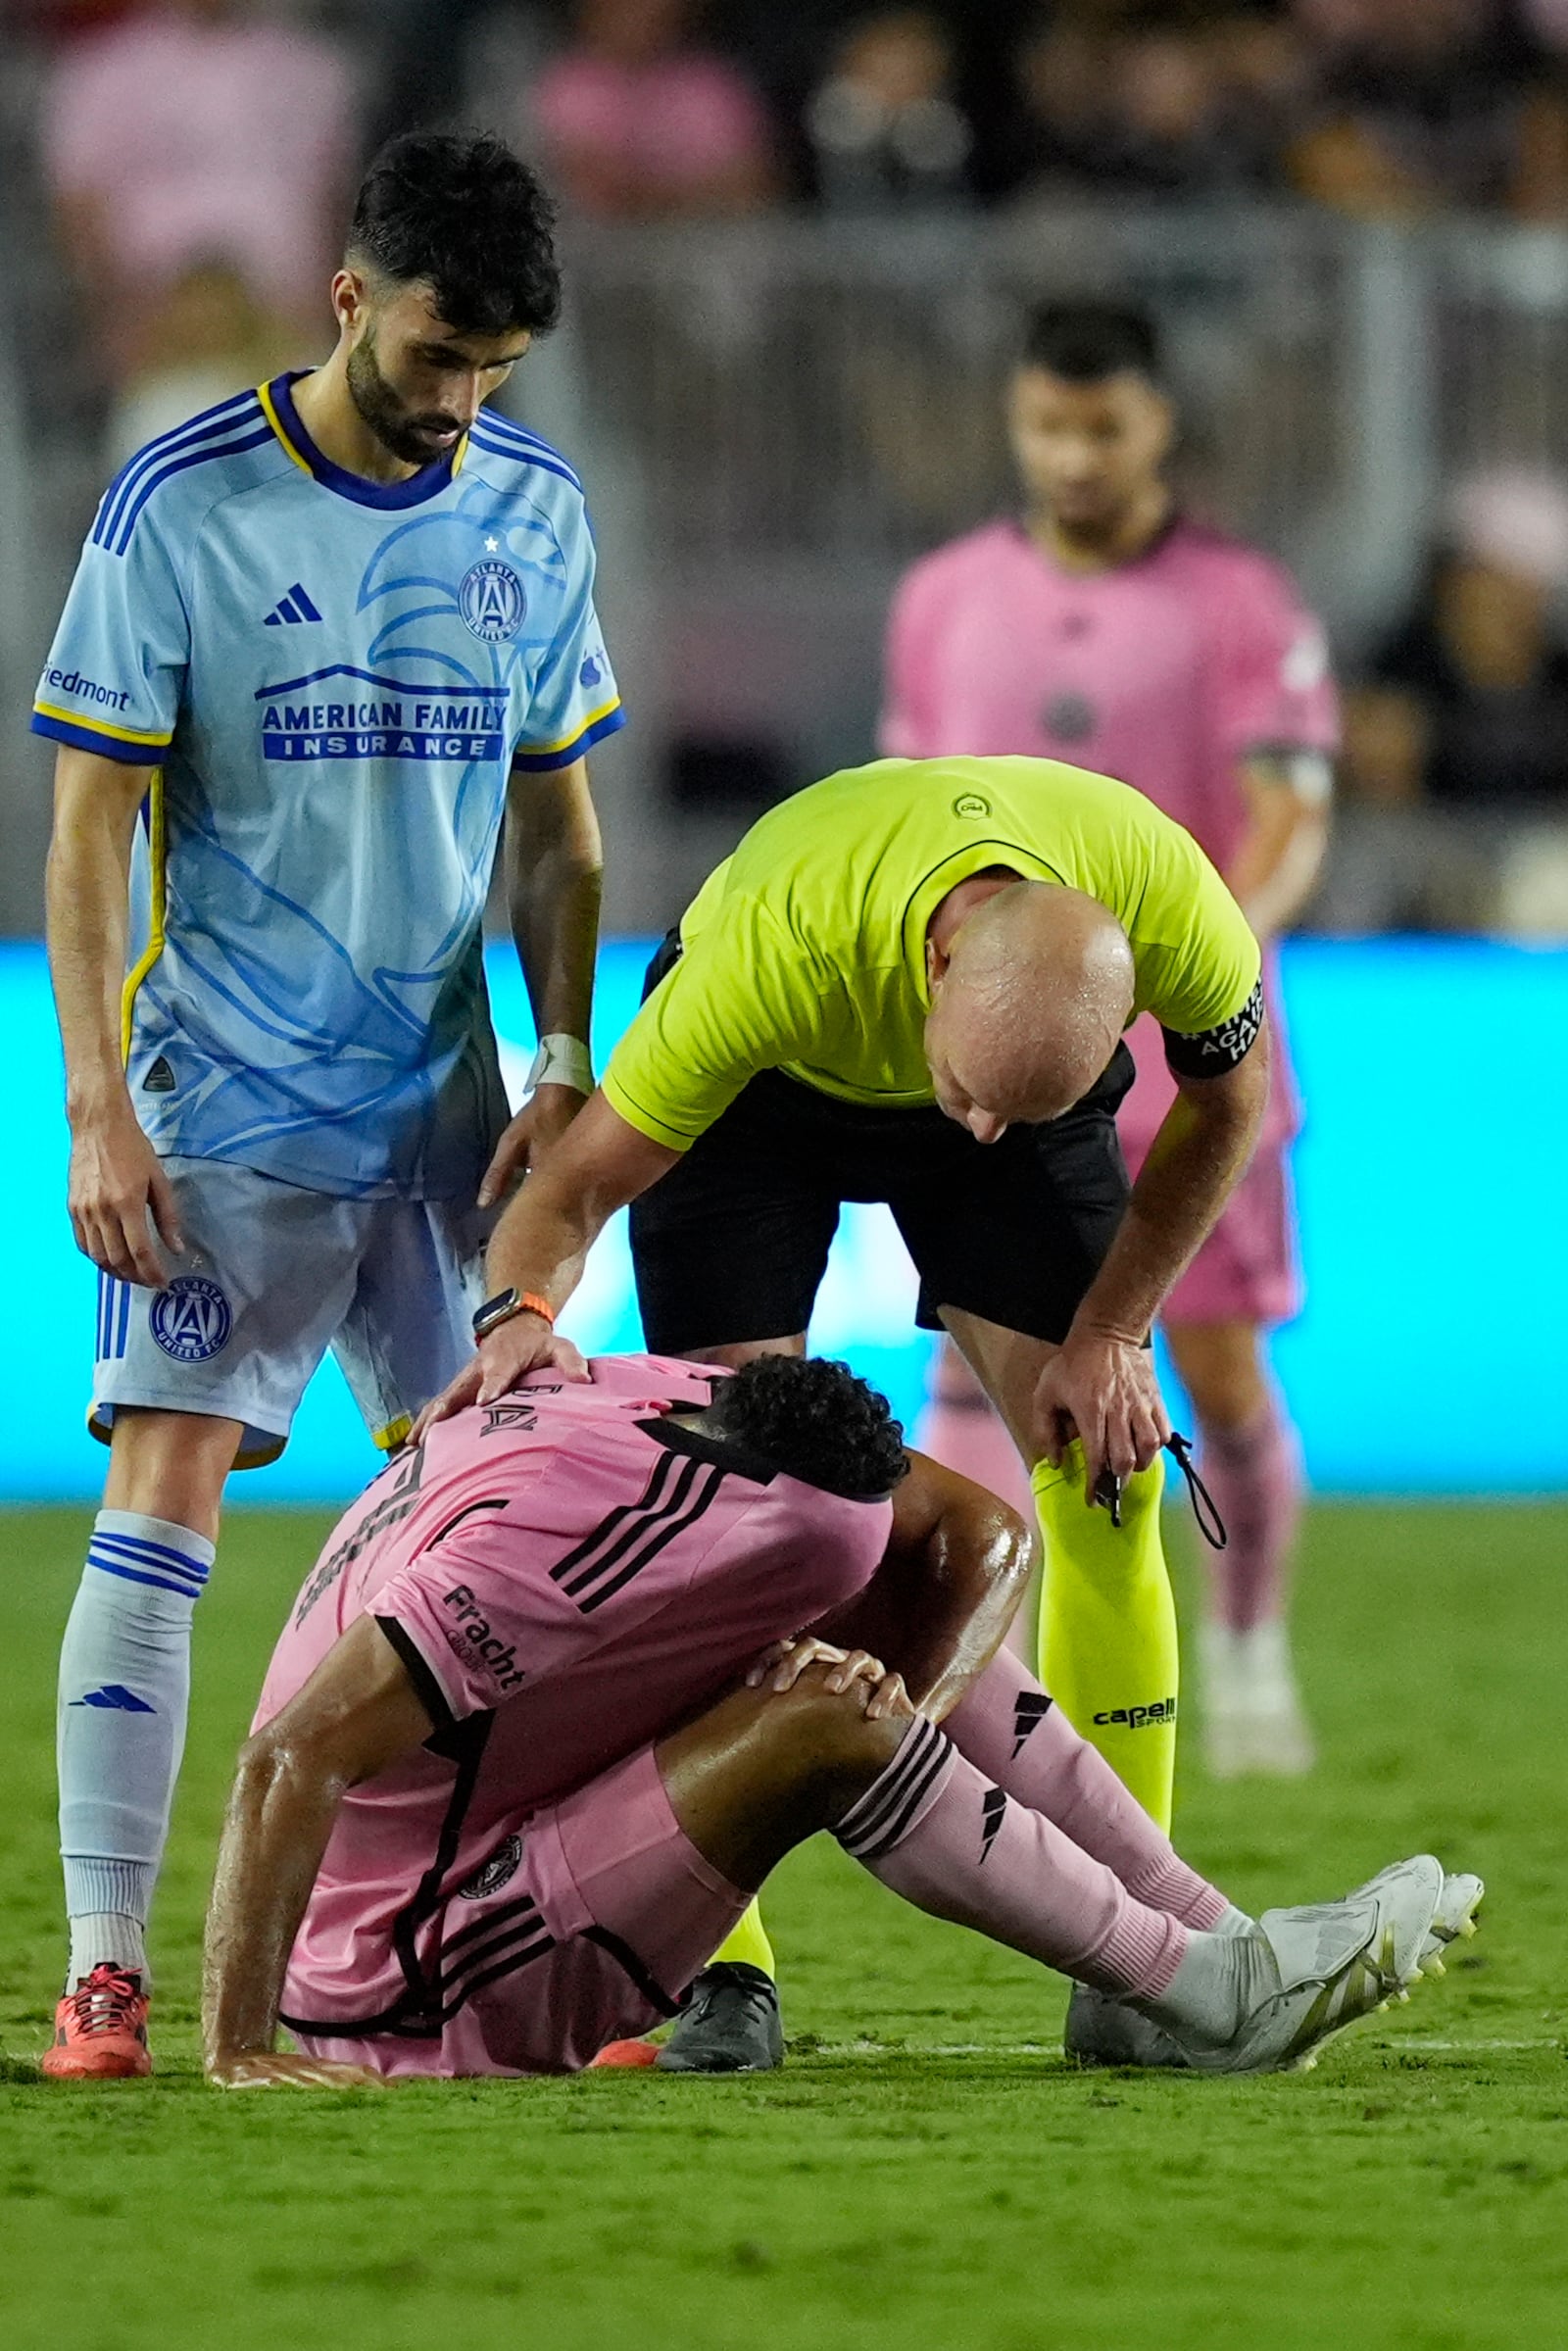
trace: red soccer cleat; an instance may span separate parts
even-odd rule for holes
[[[659,2051],[653,2042],[640,2039],[622,2039],[608,2043],[590,2063],[589,2070],[604,2068],[640,2068],[654,2066]]]
[[[146,2032],[149,2003],[138,1975],[103,1963],[57,2003],[55,2040],[40,2060],[40,2073],[54,2079],[119,2079],[149,2075],[152,2069]]]

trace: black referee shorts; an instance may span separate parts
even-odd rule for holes
[[[631,1244],[646,1345],[655,1353],[678,1356],[698,1347],[790,1336],[807,1330],[843,1201],[887,1202],[920,1277],[917,1322],[938,1329],[941,1306],[958,1308],[1028,1336],[1059,1343],[1109,1247],[1128,1200],[1129,1181],[1113,1120],[1135,1071],[1124,1044],[1094,1090],[1067,1114],[1046,1125],[1009,1127],[998,1143],[985,1147],[934,1106],[879,1109],[843,1102],[772,1070],[759,1075],[671,1170],[631,1205]],[[673,960],[666,943],[649,970],[652,986]]]

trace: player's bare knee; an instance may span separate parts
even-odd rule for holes
[[[804,1779],[819,1779],[836,1793],[847,1785],[855,1792],[871,1782],[892,1758],[906,1730],[908,1715],[872,1719],[867,1713],[873,1686],[859,1680],[841,1691],[827,1687],[835,1667],[820,1659],[808,1666],[790,1690],[767,1692],[763,1722],[770,1733],[788,1744],[794,1764]]]

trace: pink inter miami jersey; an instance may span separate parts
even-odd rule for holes
[[[423,1445],[391,1462],[340,1523],[302,1588],[270,1666],[254,1723],[264,1725],[298,1691],[349,1623],[370,1611],[403,1660],[437,1729],[424,1748],[346,1795],[293,1953],[283,2006],[286,2021],[414,2031],[438,1991],[446,1904],[480,1880],[522,1816],[595,1777],[708,1702],[764,1646],[836,1611],[871,1579],[888,1540],[890,1504],[841,1499],[753,1462],[737,1470],[710,1441],[661,1418],[707,1403],[717,1372],[643,1355],[594,1359],[588,1386],[541,1374],[502,1400],[438,1423]]]
[[[1238,768],[1249,756],[1273,751],[1333,753],[1338,741],[1337,706],[1321,627],[1300,604],[1289,576],[1266,556],[1207,527],[1178,518],[1140,558],[1103,572],[1075,573],[1058,566],[1017,521],[999,520],[939,550],[913,566],[901,584],[891,616],[881,745],[893,757],[1026,755],[1063,759],[1127,780],[1189,829],[1223,874],[1229,870],[1248,818]],[[1156,1033],[1146,1023],[1132,1038],[1141,1075],[1120,1119],[1129,1145],[1145,1145],[1172,1097]],[[1277,1078],[1267,1133],[1279,1141],[1294,1125],[1294,1096],[1278,1031]]]

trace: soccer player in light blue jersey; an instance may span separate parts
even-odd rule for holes
[[[390,1448],[471,1352],[486,1207],[571,1118],[593,1086],[587,1044],[601,860],[583,755],[622,720],[593,604],[594,555],[580,482],[560,454],[483,406],[560,310],[551,205],[527,169],[494,140],[419,134],[394,143],[369,168],[331,294],[340,339],[324,366],[238,396],[147,446],[102,499],[39,688],[33,725],[60,745],[48,896],[51,964],[66,1061],[73,1226],[101,1274],[92,1426],[111,1445],[107,1488],[62,1652],[59,1724],[62,1837],[72,1954],[46,2073],[100,2076],[146,2072],[146,1923],[184,1739],[192,1611],[210,1573],[226,1474],[279,1453],[304,1386],[331,1346],[377,1445]],[[481,970],[481,914],[504,827],[514,930],[542,1041],[528,1104],[509,1122]]]

